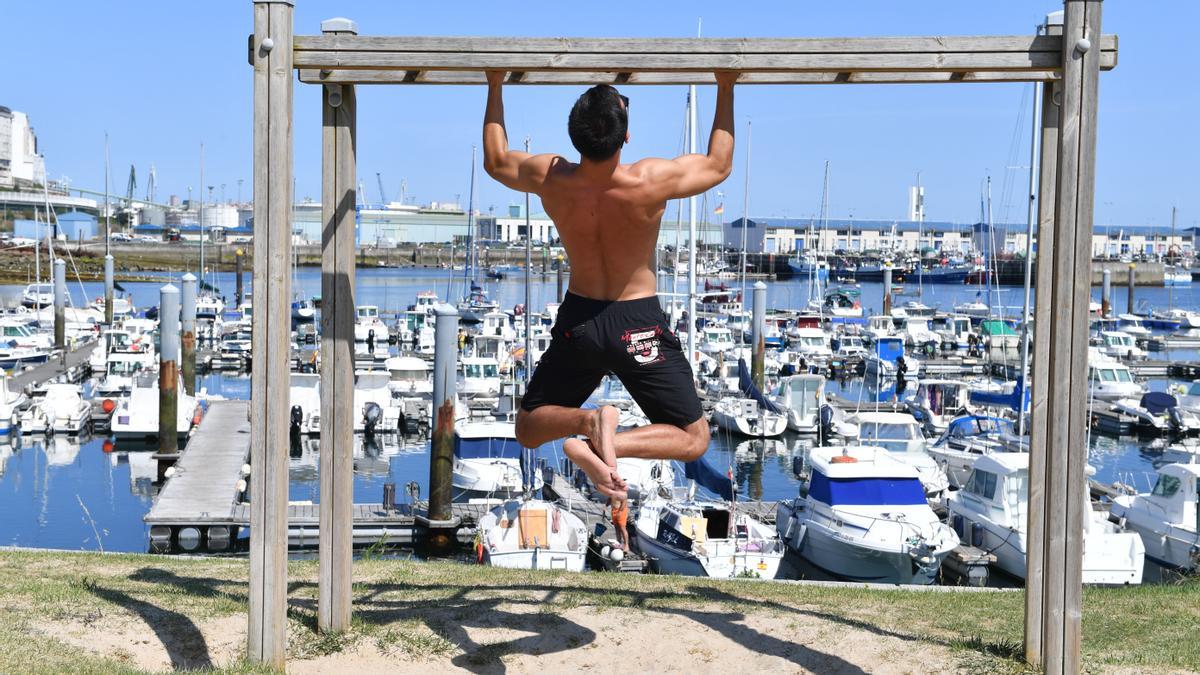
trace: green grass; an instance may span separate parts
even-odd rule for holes
[[[1024,595],[1018,592],[964,593],[885,590],[655,576],[511,571],[451,563],[370,559],[355,561],[355,615],[351,630],[331,637],[316,632],[316,561],[293,562],[290,567],[289,659],[314,658],[366,645],[405,660],[463,656],[466,666],[494,663],[508,652],[505,644],[462,646],[458,624],[480,620],[507,621],[512,617],[503,607],[536,605],[534,614],[523,619],[534,625],[553,625],[559,613],[583,607],[593,611],[726,612],[766,612],[858,628],[948,647],[959,662],[951,665],[970,672],[1024,672],[1021,646]],[[125,660],[95,656],[47,636],[38,628],[49,622],[68,622],[104,630],[106,625],[139,617],[159,630],[146,638],[185,641],[196,624],[245,612],[248,563],[243,559],[194,559],[133,555],[65,554],[3,551],[0,560],[0,672],[136,673]],[[1200,622],[1200,581],[1190,580],[1171,585],[1085,590],[1083,662],[1089,672],[1117,666],[1149,671],[1200,669],[1200,643],[1194,629]],[[265,672],[240,662],[227,672]]]

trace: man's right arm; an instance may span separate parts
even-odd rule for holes
[[[726,72],[717,72],[717,100],[707,154],[691,154],[683,155],[672,160],[650,159],[640,162],[646,169],[656,201],[664,201],[701,194],[724,181],[732,171],[734,140],[734,128],[733,89],[738,73]]]

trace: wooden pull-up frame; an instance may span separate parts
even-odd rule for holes
[[[1082,540],[1086,515],[1086,462],[1087,338],[1099,72],[1117,65],[1117,37],[1101,35],[1101,0],[1065,0],[1063,18],[1035,36],[757,39],[645,39],[424,37],[359,37],[352,21],[337,18],[323,23],[321,36],[293,36],[292,0],[254,0],[254,33],[249,40],[249,59],[254,68],[254,278],[251,514],[248,657],[282,666],[286,649],[289,342],[292,181],[292,90],[296,70],[301,82],[325,85],[323,92],[321,486],[319,625],[322,631],[347,630],[351,613],[355,149],[356,127],[355,84],[432,85],[483,84],[485,70],[504,70],[511,85],[659,85],[712,84],[714,70],[737,70],[740,84],[823,84],[1037,82],[1043,87],[1036,306],[1031,415],[1030,501],[1025,646],[1027,660],[1050,673],[1079,671]]]

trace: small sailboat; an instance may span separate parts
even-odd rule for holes
[[[660,573],[723,578],[750,576],[765,579],[775,579],[785,551],[782,543],[770,527],[745,513],[738,512],[727,503],[689,497],[666,499],[659,495],[651,495],[639,502],[635,517],[636,542],[640,553],[652,559],[653,568]]]
[[[811,472],[801,495],[790,502],[779,502],[775,521],[781,540],[792,550],[813,565],[836,576],[857,581],[893,584],[932,584],[937,578],[943,559],[960,544],[953,530],[942,522],[928,504],[916,469],[897,461],[883,448],[864,446],[820,447],[811,451],[808,462]]]
[[[753,383],[744,359],[738,359],[738,374],[739,386],[743,397],[727,397],[720,399],[714,407],[712,415],[714,424],[720,428],[744,436],[759,438],[771,438],[779,436],[787,429],[788,419],[784,412],[762,394]]]
[[[538,499],[521,500],[513,499],[496,506],[479,520],[479,553],[481,562],[496,567],[535,570],[547,569],[580,572],[584,569],[588,543],[587,528],[583,520],[564,507]]]

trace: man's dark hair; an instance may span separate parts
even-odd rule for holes
[[[584,158],[597,162],[607,160],[617,153],[625,142],[628,125],[628,113],[622,104],[620,95],[614,87],[602,84],[594,86],[583,93],[575,103],[569,115],[568,132],[573,145]]]

